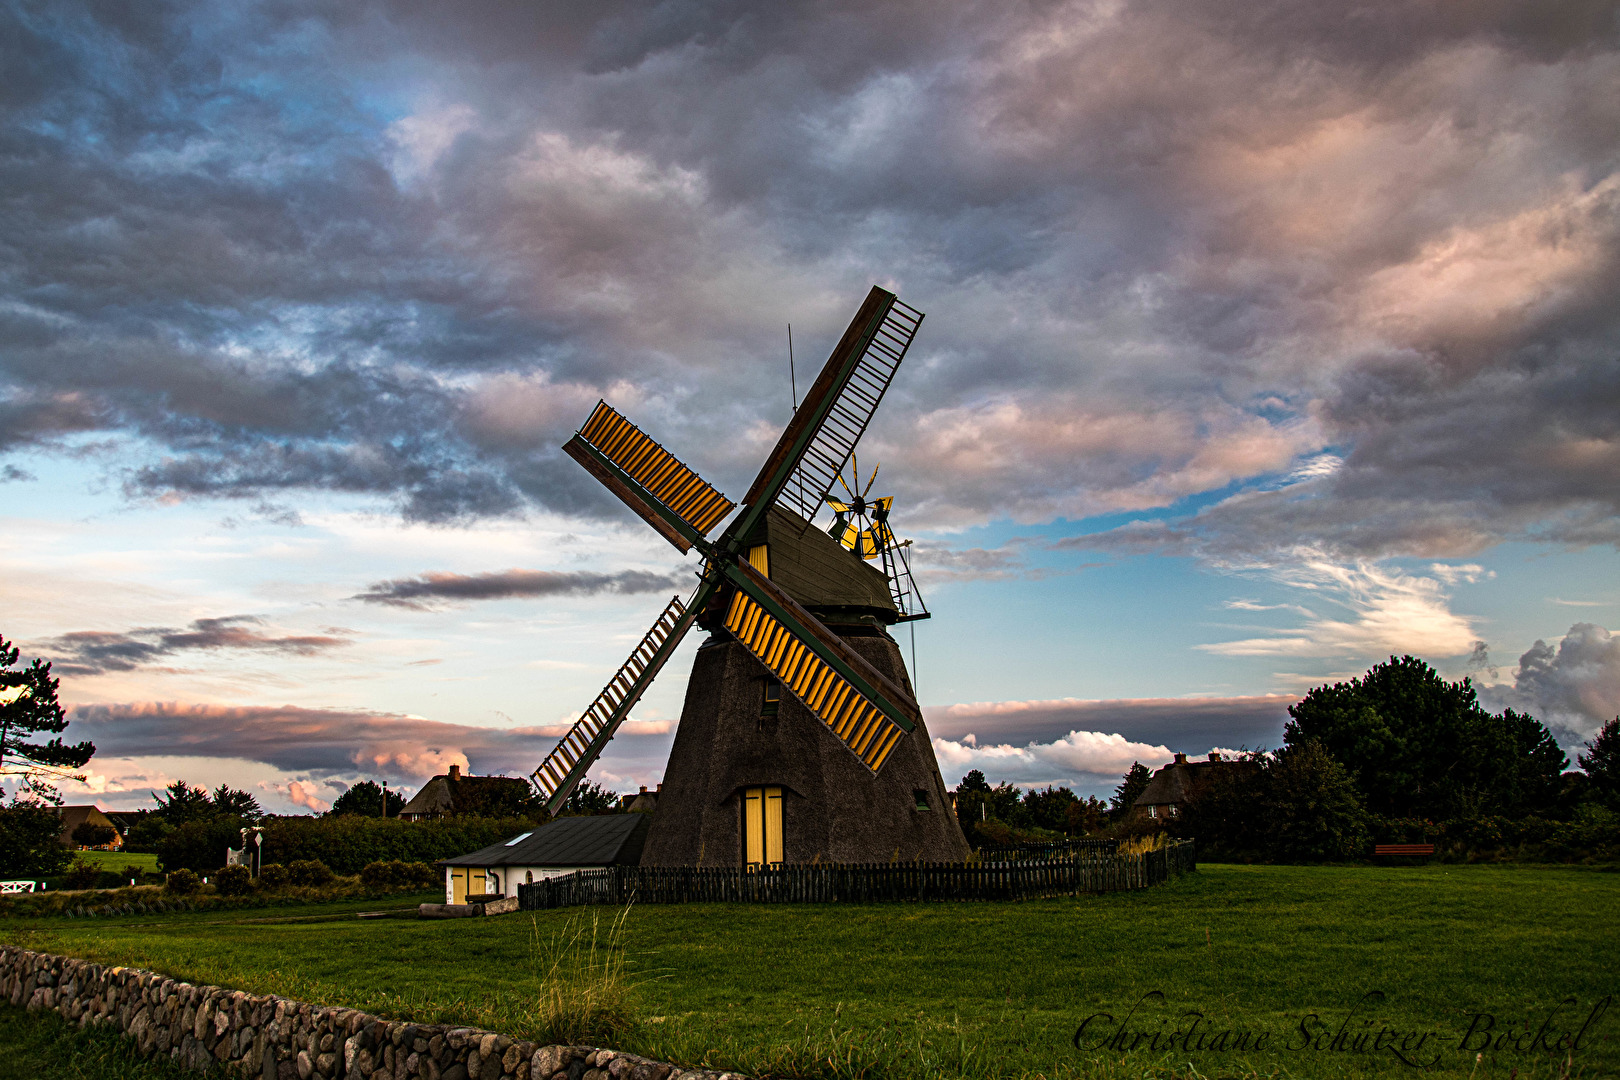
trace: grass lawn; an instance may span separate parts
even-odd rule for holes
[[[619,1046],[656,1057],[781,1075],[935,1077],[1018,1075],[1122,1077],[1152,1075],[1349,1077],[1411,1072],[1390,1050],[1365,1049],[1385,1024],[1405,1039],[1409,1058],[1459,1077],[1555,1077],[1567,1054],[1502,1046],[1476,1060],[1483,1019],[1465,1051],[1459,1044],[1479,1013],[1491,1014],[1491,1036],[1540,1025],[1562,998],[1577,999],[1557,1013],[1544,1040],[1577,1030],[1600,998],[1620,991],[1620,873],[1565,867],[1463,866],[1325,868],[1206,866],[1200,872],[1145,892],[1014,904],[642,906],[627,915],[622,942],[635,979],[635,1025]],[[600,919],[603,938],[616,911],[589,909],[449,922],[344,918],[363,904],[284,911],[82,920],[7,920],[0,932],[11,943],[165,971],[188,979],[359,1007],[422,1020],[447,1019],[529,1034],[545,958],[555,941]],[[1620,1007],[1595,1021],[1572,1056],[1573,1076],[1620,1074]],[[1333,1036],[1370,990],[1386,995],[1359,1007],[1344,1028],[1364,1049],[1333,1049]],[[1139,1001],[1127,1029],[1143,1036],[1133,1051],[1105,1045]],[[1246,1049],[1208,1047],[1221,1030],[1248,1034]],[[1206,1017],[1183,1045],[1165,1046],[1168,1032],[1189,1029],[1191,1009]],[[1071,1044],[1079,1024],[1097,1012],[1117,1019],[1091,1021],[1081,1051]]]
[[[131,1043],[108,1028],[78,1029],[53,1013],[31,1014],[8,1004],[0,1004],[0,1080],[158,1080],[196,1080],[198,1075],[168,1061],[145,1061],[136,1056]]]
[[[157,873],[158,856],[154,853],[138,853],[130,852],[86,850],[74,852],[74,857],[103,870],[121,871],[128,866],[136,866],[146,873]]]

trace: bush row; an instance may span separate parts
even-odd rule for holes
[[[321,862],[307,859],[286,865],[266,864],[257,880],[253,879],[245,867],[233,866],[212,872],[206,885],[199,873],[183,868],[168,874],[165,885],[78,891],[58,891],[0,896],[0,917],[8,916],[137,914],[155,911],[274,906],[387,896],[404,892],[435,890],[442,886],[442,872],[426,862],[380,861],[364,866],[359,875],[339,877]]]
[[[304,861],[319,861],[339,875],[354,875],[373,862],[431,863],[482,848],[535,828],[535,822],[526,818],[457,817],[421,822],[351,816],[270,818],[264,821],[262,858],[283,865]],[[181,825],[160,842],[158,853],[165,870],[187,869],[208,875],[224,865],[226,849],[241,847],[240,830],[246,822],[236,818],[223,817]]]
[[[1620,815],[1603,807],[1588,805],[1579,808],[1570,821],[1562,821],[1535,815],[1515,819],[1499,816],[1485,816],[1441,822],[1407,818],[1372,818],[1372,831],[1376,840],[1385,843],[1434,843],[1439,856],[1479,860],[1523,860],[1557,862],[1620,861]]]

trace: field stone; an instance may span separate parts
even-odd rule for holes
[[[467,1068],[459,1062],[451,1065],[441,1073],[441,1080],[468,1080]]]
[[[313,1070],[313,1064],[307,1050],[300,1050],[296,1056],[295,1061],[299,1080],[308,1080]]]
[[[515,1073],[517,1067],[524,1057],[520,1046],[514,1044],[507,1047],[501,1059],[503,1071],[507,1073]]]

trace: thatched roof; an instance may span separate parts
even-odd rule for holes
[[[398,816],[405,818],[429,818],[459,814],[499,813],[528,794],[530,790],[527,780],[501,776],[480,776],[462,775],[458,766],[452,766],[450,773],[433,777],[401,809]]]
[[[1177,754],[1178,760],[1159,769],[1132,805],[1138,807],[1178,805],[1187,802],[1195,789],[1208,781],[1215,770],[1237,767],[1253,767],[1249,763],[1239,760],[1215,758],[1201,761],[1186,761],[1184,755]]]

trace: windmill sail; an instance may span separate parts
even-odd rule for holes
[[[647,634],[603,690],[530,777],[544,801],[548,813],[555,814],[577,783],[581,780],[682,639],[713,588],[706,582],[687,604],[674,596]]]
[[[875,286],[816,380],[742,502],[752,508],[750,520],[766,505],[779,501],[809,522],[820,510],[890,384],[924,316],[887,291]]]
[[[736,589],[728,600],[723,624],[875,773],[898,741],[916,726],[917,710],[908,693],[883,676],[780,588],[744,563],[726,570]]]
[[[735,507],[733,503],[605,402],[599,402],[588,421],[563,449],[583,465],[638,514],[685,553]]]

